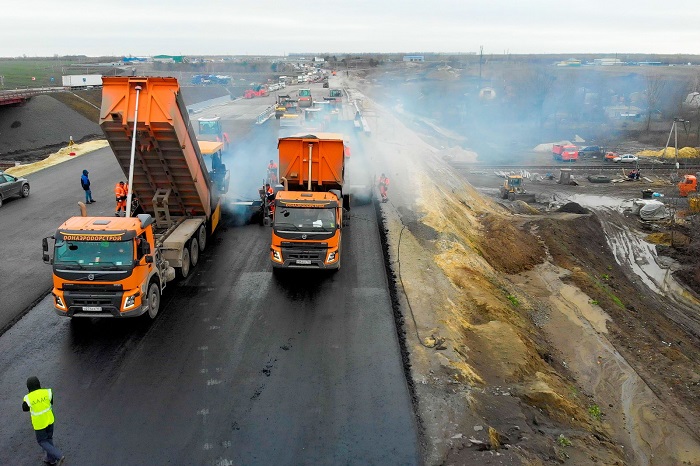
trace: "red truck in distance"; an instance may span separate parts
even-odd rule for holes
[[[552,151],[553,159],[558,161],[573,162],[577,160],[579,155],[578,148],[574,145],[570,145],[554,144]]]

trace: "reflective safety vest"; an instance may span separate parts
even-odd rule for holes
[[[42,389],[35,390],[25,395],[24,400],[30,408],[31,419],[34,430],[41,430],[54,423],[54,417],[51,404],[52,397],[52,393],[51,389],[41,388]]]

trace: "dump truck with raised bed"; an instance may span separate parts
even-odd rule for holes
[[[168,283],[178,275],[186,278],[197,263],[220,219],[222,193],[228,188],[213,181],[201,153],[176,79],[163,77],[104,77],[103,82],[102,103],[99,123],[113,152],[129,183],[131,193],[138,197],[143,213],[134,217],[130,216],[131,203],[127,202],[127,217],[87,217],[85,207],[81,206],[83,216],[72,217],[59,226],[55,234],[43,240],[44,261],[53,266],[53,298],[56,314],[68,317],[135,317],[145,314],[152,320],[158,313],[162,293]],[[53,258],[49,253],[49,239],[53,240]]]
[[[346,151],[342,134],[318,133],[280,138],[278,144],[280,180],[285,189],[276,192],[274,200],[275,205],[273,218],[265,221],[273,226],[270,256],[274,270],[285,268],[328,269],[339,269],[341,264],[342,231],[346,223],[349,207],[349,196],[343,194]]]

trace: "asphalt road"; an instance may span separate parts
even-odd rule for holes
[[[6,200],[0,210],[0,297],[0,331],[25,309],[49,291],[51,287],[51,267],[42,262],[41,239],[54,234],[59,225],[71,216],[79,215],[77,201],[84,201],[84,193],[80,184],[80,177],[83,169],[88,169],[90,177],[93,197],[97,202],[88,206],[88,215],[114,215],[114,184],[120,179],[125,179],[109,148],[104,148],[32,174],[27,176],[31,190],[29,197]]]
[[[67,320],[55,315],[50,298],[45,298],[0,337],[0,387],[5,395],[0,400],[0,464],[41,464],[40,450],[32,433],[29,416],[20,410],[27,376],[34,375],[55,391],[56,441],[70,464],[184,464],[234,465],[243,464],[420,464],[421,454],[412,403],[404,372],[386,280],[374,205],[353,207],[351,225],[345,230],[343,268],[335,274],[297,273],[273,277],[268,257],[270,229],[255,225],[236,227],[226,218],[191,277],[166,288],[160,315],[151,325],[132,320]],[[29,198],[8,202],[0,211],[0,233],[13,242],[3,241],[0,300],[18,310],[50,288],[50,269],[40,261],[40,240],[76,211],[75,204],[83,196],[77,179],[83,167],[90,170],[97,202],[90,213],[111,213],[111,187],[121,174],[108,149],[41,171],[30,177],[33,191]],[[251,132],[251,142],[275,131],[273,126]],[[270,153],[261,151],[254,162],[264,166]],[[24,272],[12,274],[12,263],[21,265]]]

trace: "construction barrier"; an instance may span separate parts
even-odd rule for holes
[[[256,124],[259,125],[265,123],[275,112],[275,105],[272,105],[268,108],[256,117]]]

